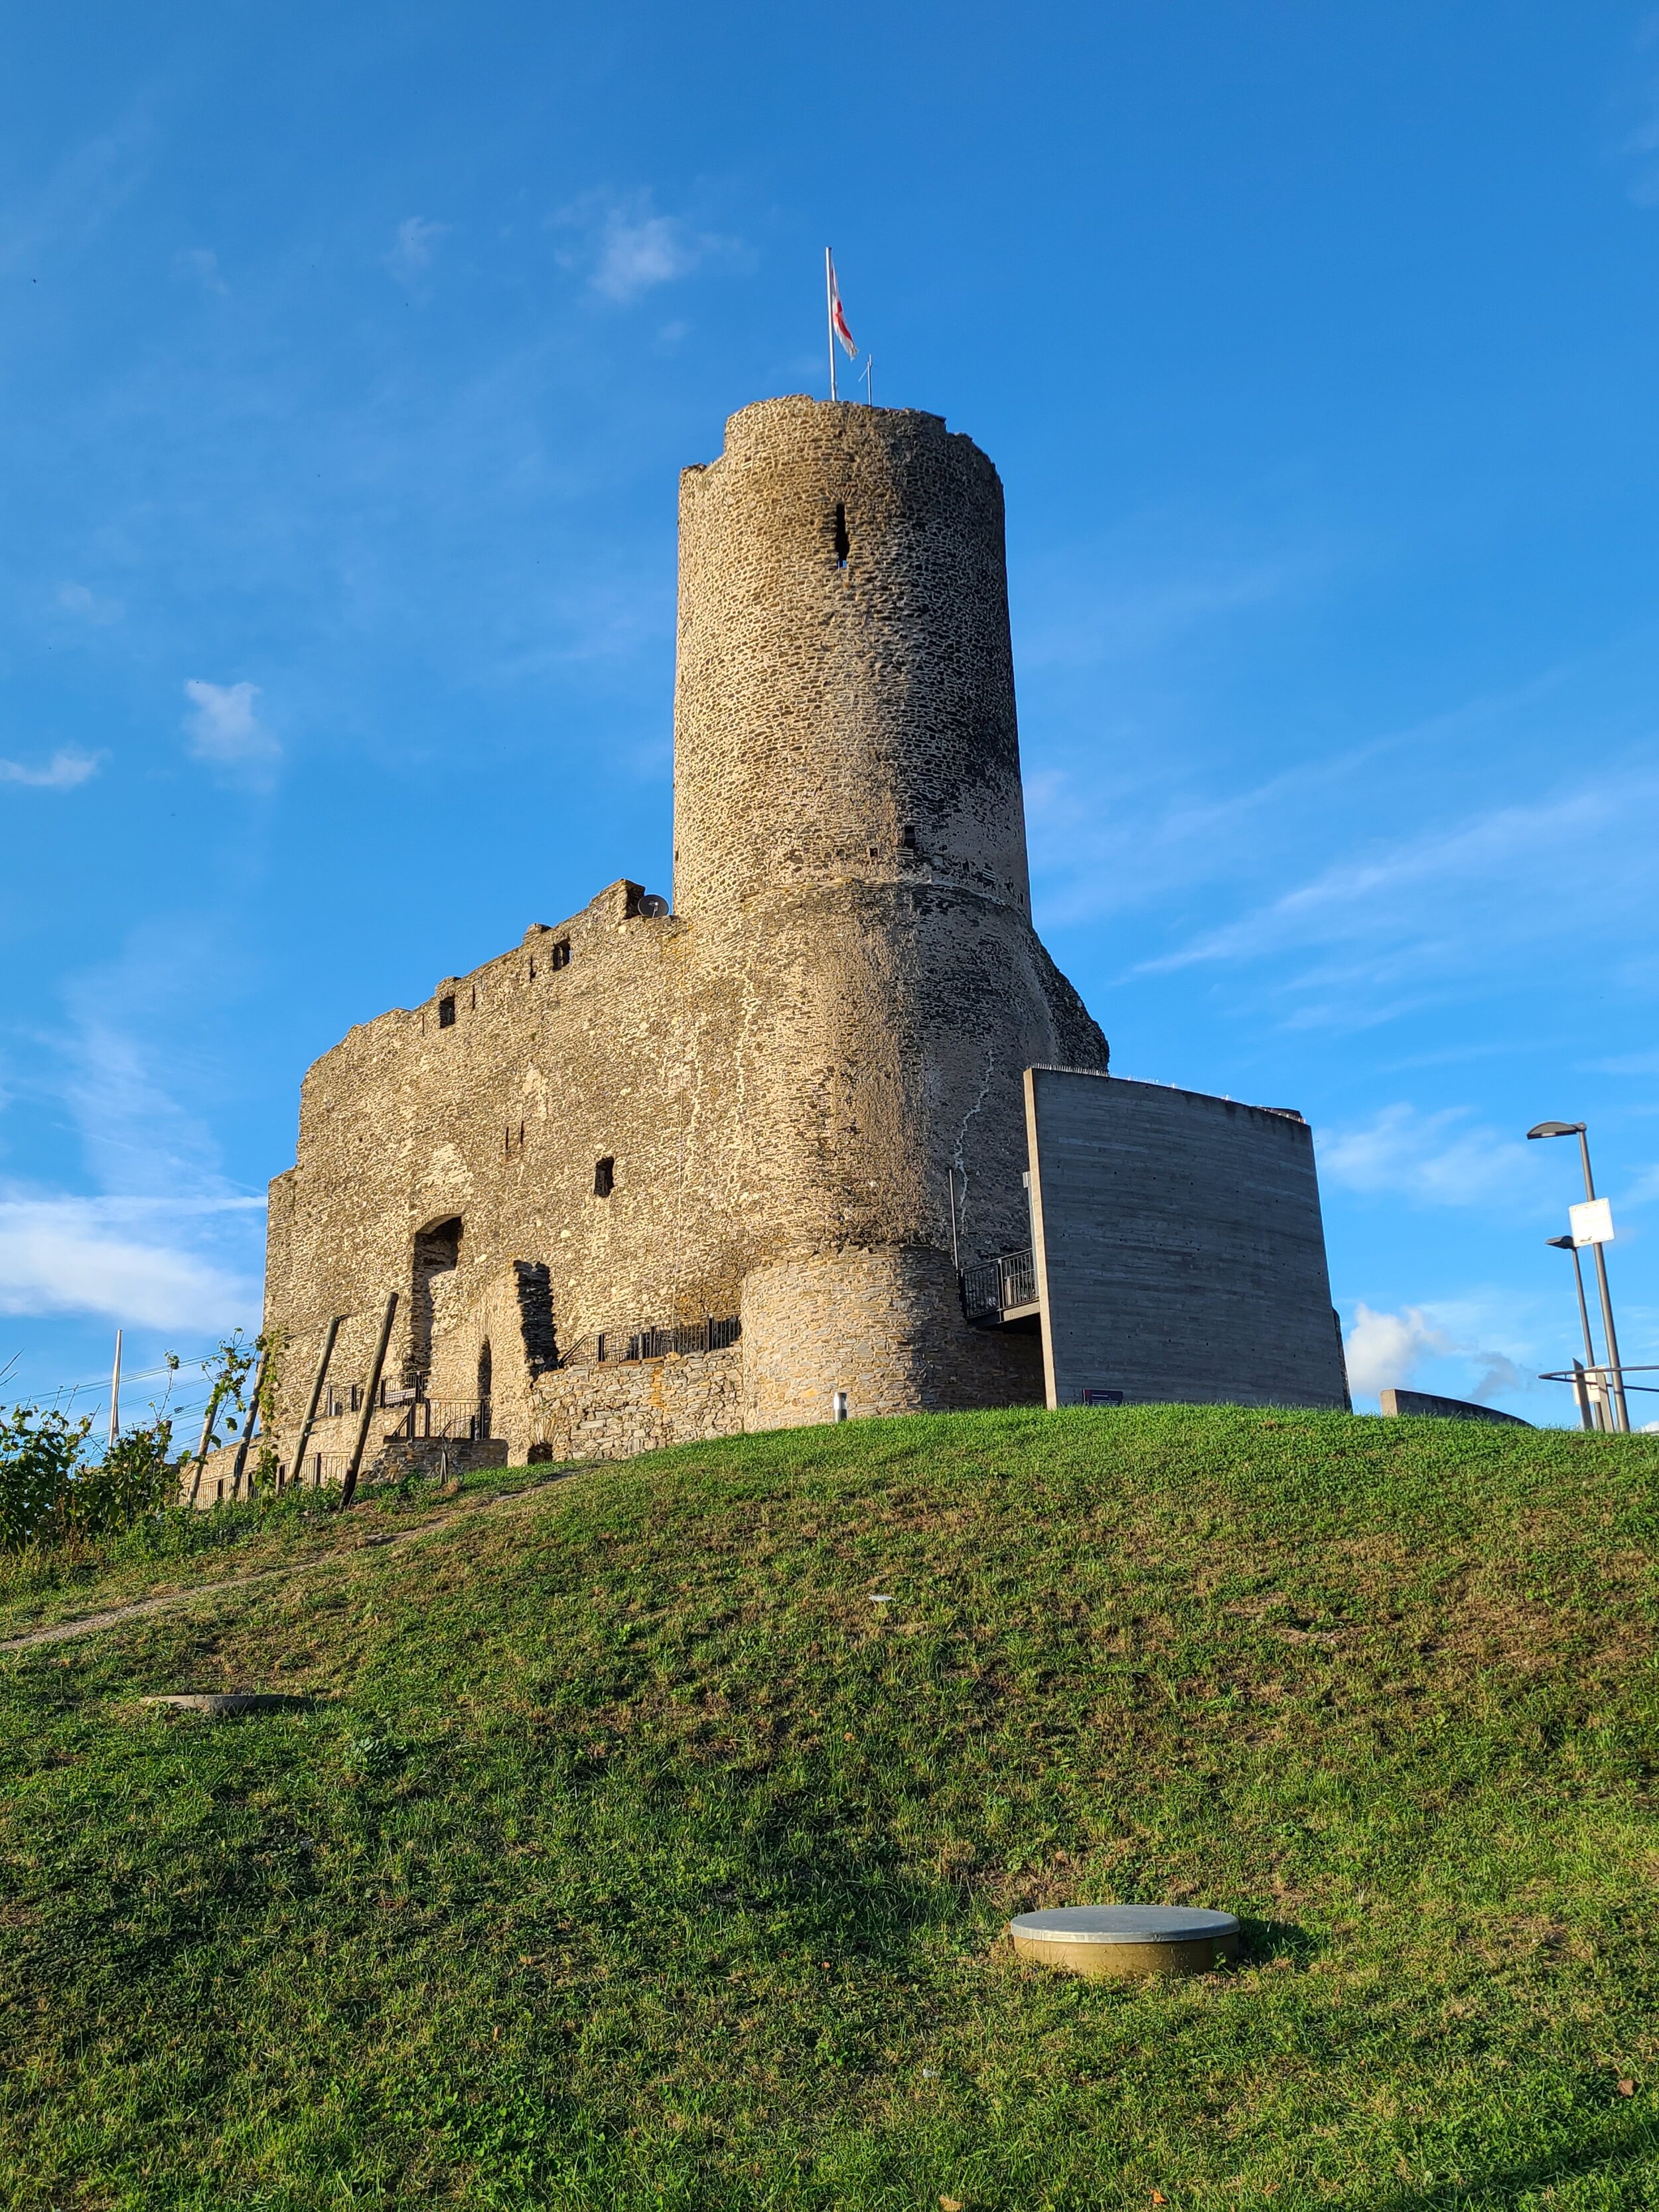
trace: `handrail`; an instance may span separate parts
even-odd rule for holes
[[[1630,1392],[1659,1395],[1659,1385],[1642,1385],[1626,1382],[1626,1376],[1641,1372],[1659,1372],[1659,1364],[1612,1362],[1591,1365],[1575,1360],[1571,1370],[1542,1372],[1538,1379],[1564,1382],[1573,1387],[1582,1425],[1586,1431],[1607,1433],[1632,1432],[1626,1400]]]
[[[1000,1255],[961,1271],[959,1279],[964,1317],[969,1321],[999,1319],[1010,1309],[1032,1306],[1038,1303],[1033,1250],[1029,1248]]]

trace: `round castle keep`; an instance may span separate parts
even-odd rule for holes
[[[1034,1339],[990,1339],[964,1324],[952,1259],[951,1176],[964,1259],[1026,1244],[1023,1069],[1036,1060],[1103,1068],[1105,1042],[1032,933],[1007,607],[1001,486],[988,459],[935,416],[792,398],[759,404],[731,418],[721,459],[682,478],[682,559],[676,733],[676,898],[711,975],[735,967],[767,1036],[746,1088],[744,1323],[746,1402],[753,1426],[822,1419],[840,1389],[854,1413],[1006,1402],[1041,1395]]]
[[[1042,1401],[1038,1340],[966,1324],[952,1245],[965,1265],[1030,1244],[1023,1071],[1034,1064],[1104,1070],[1106,1042],[1031,930],[1007,611],[1000,483],[988,459],[933,415],[783,398],[744,409],[728,422],[723,454],[682,479],[673,909],[626,881],[468,975],[446,977],[428,1003],[356,1028],[306,1077],[297,1165],[272,1184],[265,1321],[279,1337],[277,1456],[309,1481],[339,1478],[390,1292],[399,1297],[383,1381],[395,1387],[370,1452],[386,1464],[456,1452],[562,1457],[616,1456],[692,1437],[831,1419],[838,1393],[853,1415]]]
[[[676,739],[675,907],[691,919],[784,884],[840,880],[958,883],[1029,914],[1029,891],[1006,593],[1002,487],[988,459],[933,415],[787,398],[755,404],[730,419],[722,457],[683,474]]]

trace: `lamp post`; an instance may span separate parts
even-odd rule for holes
[[[1630,1425],[1602,1245],[1598,1241],[1593,1248],[1607,1356],[1609,1389],[1615,1428],[1628,1434]],[[1579,1139],[1587,1200],[1595,1200],[1595,1195],[1586,1133],[1587,1125],[1583,1122],[1545,1121],[1535,1126],[1526,1133],[1530,1140],[1576,1134]]]
[[[1597,1365],[1591,1332],[1578,1249],[1571,1235],[1545,1240],[1550,1248],[1566,1250],[1572,1255],[1577,1298],[1585,1349],[1585,1365],[1593,1370]],[[1593,1415],[1591,1401],[1581,1381],[1577,1391],[1582,1424],[1587,1431],[1600,1426],[1599,1421]]]

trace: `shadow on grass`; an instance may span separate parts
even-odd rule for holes
[[[1304,1966],[1328,1948],[1323,1940],[1295,1923],[1240,1916],[1241,1948],[1237,1962],[1237,1966],[1266,1966],[1276,1958],[1288,1958],[1295,1966]]]
[[[1439,2183],[1381,2196],[1372,2190],[1345,2200],[1350,2212],[1498,2212],[1530,2192],[1601,2173],[1616,2179],[1621,2172],[1633,2175],[1659,2155],[1659,2123],[1646,2118],[1606,2125],[1570,2148],[1484,2177]]]

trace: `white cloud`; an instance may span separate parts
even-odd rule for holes
[[[125,603],[118,599],[100,597],[80,583],[67,581],[59,586],[56,596],[56,605],[59,611],[99,626],[106,626],[120,620],[126,611]]]
[[[166,1235],[167,1229],[189,1215],[256,1209],[263,1201],[240,1199],[204,1200],[29,1197],[0,1199],[0,1313],[20,1316],[76,1313],[97,1315],[126,1324],[215,1331],[246,1324],[258,1315],[258,1283],[204,1259]]]
[[[1562,1357],[1540,1357],[1536,1340],[1541,1324],[1553,1341],[1566,1311],[1557,1300],[1527,1299],[1507,1289],[1492,1289],[1387,1312],[1358,1302],[1344,1336],[1350,1383],[1356,1399],[1375,1396],[1382,1389],[1413,1387],[1425,1364],[1439,1364],[1442,1370],[1423,1384],[1440,1393],[1481,1403],[1546,1392],[1534,1370],[1544,1365],[1562,1364]],[[1545,1418],[1568,1416],[1568,1403],[1552,1400]]]
[[[220,274],[216,252],[204,248],[179,249],[173,258],[174,275],[194,279],[204,291],[216,296],[228,296],[229,289]]]
[[[1426,1205],[1473,1205],[1521,1197],[1534,1188],[1524,1139],[1510,1139],[1488,1127],[1467,1127],[1468,1109],[1449,1109],[1424,1115],[1407,1103],[1397,1103],[1382,1109],[1364,1124],[1317,1134],[1318,1169],[1322,1181],[1363,1194],[1403,1195]]]
[[[681,218],[653,213],[647,193],[620,198],[598,191],[586,194],[552,219],[555,226],[572,228],[583,234],[580,246],[558,256],[562,266],[586,268],[592,288],[617,304],[629,304],[655,287],[688,275],[712,253],[729,250],[729,241],[694,232]]]
[[[46,765],[36,768],[6,759],[0,759],[0,782],[45,789],[68,790],[84,783],[98,771],[98,757],[70,750],[58,750]]]
[[[255,708],[260,688],[246,680],[224,686],[191,678],[183,687],[193,707],[185,723],[192,754],[198,759],[222,767],[256,770],[269,768],[281,754],[277,741],[258,720]]]
[[[408,217],[398,226],[393,246],[385,258],[385,265],[395,278],[404,283],[414,283],[431,267],[438,242],[449,233],[453,226],[417,216]]]
[[[1448,1356],[1457,1347],[1420,1308],[1408,1308],[1399,1313],[1377,1312],[1360,1302],[1353,1324],[1345,1332],[1345,1349],[1351,1390],[1357,1396],[1375,1396],[1382,1389],[1407,1387],[1425,1358]]]

